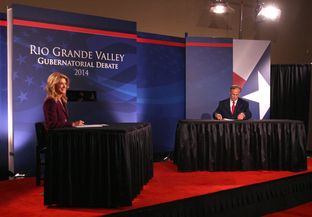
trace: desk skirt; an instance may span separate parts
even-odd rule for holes
[[[306,151],[306,137],[304,125],[302,121],[282,120],[250,121],[211,121],[189,120],[180,120],[177,126],[174,156],[174,161],[177,165],[179,171],[194,171],[198,170],[215,171],[255,170],[284,170],[297,171],[306,170],[307,166]]]

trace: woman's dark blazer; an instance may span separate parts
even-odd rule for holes
[[[45,128],[48,129],[58,128],[67,127],[71,127],[72,123],[68,120],[69,117],[66,105],[64,102],[64,107],[60,101],[55,101],[53,98],[49,97],[45,100],[43,107],[45,122]]]

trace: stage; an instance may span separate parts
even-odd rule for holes
[[[170,161],[158,162],[154,163],[154,176],[143,189],[139,195],[132,201],[132,206],[113,209],[99,208],[71,208],[53,206],[47,207],[43,205],[43,186],[36,187],[34,177],[15,180],[0,181],[0,213],[2,217],[11,216],[109,216],[149,216],[147,217],[156,216],[162,217],[171,216],[189,216],[260,216],[275,211],[292,207],[312,200],[312,159],[308,158],[308,170],[301,172],[275,171],[255,171],[233,172],[209,172],[205,171],[195,172],[178,172],[176,166]]]

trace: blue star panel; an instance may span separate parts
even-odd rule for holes
[[[7,144],[8,140],[7,135],[8,134],[7,127],[8,124],[7,119],[7,45],[6,47],[7,43],[6,44],[7,39],[6,26],[4,25],[0,25],[0,124],[0,179],[6,177],[8,168],[8,149]],[[0,22],[6,21],[5,14],[0,13]]]
[[[34,160],[34,147],[36,143],[35,137],[34,122],[43,121],[42,105],[46,95],[45,88],[46,81],[49,74],[55,71],[59,71],[70,77],[70,90],[97,91],[97,102],[69,102],[70,120],[82,119],[89,123],[126,122],[137,122],[136,102],[137,98],[137,83],[136,72],[137,68],[136,49],[136,24],[132,22],[95,17],[16,5],[13,9],[14,22],[13,43],[13,100],[15,167],[16,171],[26,172],[35,165]]]

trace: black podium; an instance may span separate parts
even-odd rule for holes
[[[174,156],[174,161],[177,166],[179,171],[195,171],[199,170],[210,171],[260,170],[280,170],[299,171],[307,169],[306,148],[306,136],[303,122],[290,120],[263,120],[257,121],[253,120],[241,121],[188,120],[182,120],[178,122],[176,133],[176,138]]]
[[[153,175],[153,161],[151,127],[149,123],[118,123],[103,127],[87,128],[67,128],[51,130],[48,132],[46,158],[44,194],[44,205],[51,205],[84,207],[115,207],[131,205],[133,199],[140,191]]]

